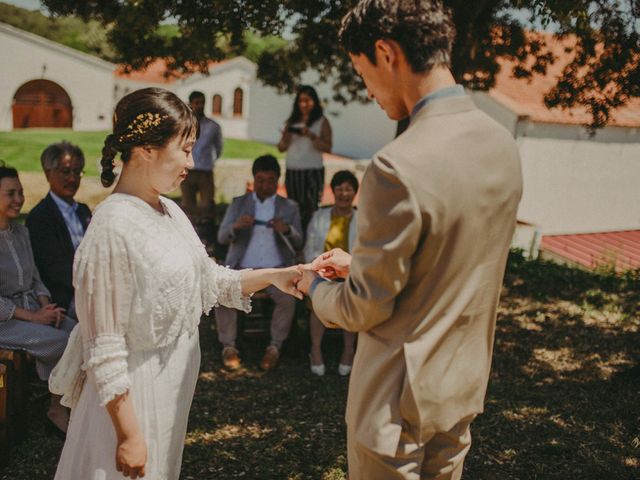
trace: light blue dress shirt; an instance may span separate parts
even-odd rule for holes
[[[85,232],[80,219],[77,214],[78,204],[74,201],[71,205],[52,192],[49,192],[51,196],[62,215],[70,235],[74,250],[75,251],[82,240]]]
[[[199,125],[200,131],[199,136],[193,148],[192,153],[194,161],[194,170],[205,171],[212,171],[216,161],[220,156],[222,152],[222,134],[220,126],[214,121],[203,115],[199,120]]]

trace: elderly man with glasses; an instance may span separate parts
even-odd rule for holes
[[[91,217],[91,212],[87,205],[76,202],[74,198],[79,188],[85,163],[84,154],[80,148],[68,142],[64,141],[49,145],[41,154],[41,164],[50,187],[50,191],[27,216],[26,223],[29,232],[36,264],[43,281],[51,293],[53,303],[66,309],[68,315],[75,318],[72,279],[72,269],[74,254],[84,235]]]

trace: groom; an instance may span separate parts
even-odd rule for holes
[[[437,0],[361,0],[343,19],[339,40],[348,50],[354,67],[365,83],[369,94],[394,121],[410,116],[409,129],[374,155],[362,182],[356,241],[352,257],[340,250],[332,250],[311,263],[314,270],[346,278],[346,283],[331,282],[308,270],[297,287],[310,295],[314,310],[325,325],[361,332],[350,384],[346,416],[347,425],[349,474],[350,480],[403,479],[459,479],[470,443],[470,423],[482,411],[490,370],[497,306],[509,245],[514,230],[517,206],[521,195],[521,172],[517,146],[508,132],[476,108],[449,70],[454,30],[449,11]]]

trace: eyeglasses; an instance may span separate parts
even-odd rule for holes
[[[61,169],[55,169],[54,171],[62,176],[67,178],[72,176],[83,177],[85,172],[82,168],[70,169],[72,168],[63,168]]]

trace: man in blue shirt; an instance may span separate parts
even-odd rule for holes
[[[202,92],[194,91],[189,95],[189,104],[199,121],[199,136],[192,152],[195,165],[181,185],[182,199],[182,207],[194,223],[206,222],[214,218],[215,206],[214,196],[215,192],[213,171],[216,161],[222,153],[222,132],[218,123],[204,115],[205,97]]]
[[[31,211],[26,219],[35,260],[42,280],[50,291],[54,303],[66,309],[69,316],[75,318],[74,291],[72,284],[72,270],[74,254],[84,235],[92,214],[86,204],[76,202],[74,198],[79,188],[85,163],[84,154],[80,148],[65,141],[47,146],[41,156],[41,163],[50,188],[49,193]]]

